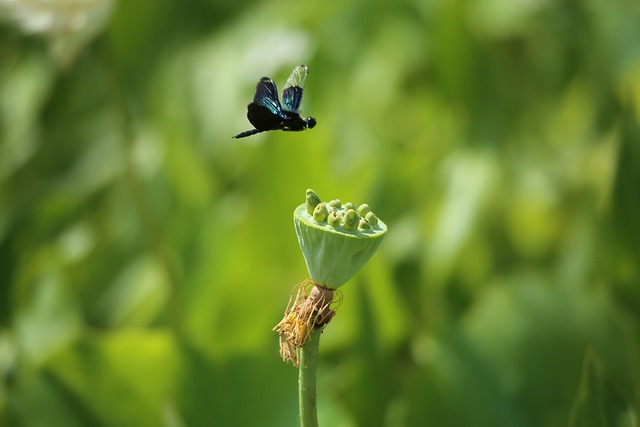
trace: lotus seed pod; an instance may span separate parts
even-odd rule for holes
[[[306,210],[311,216],[313,213],[315,208],[321,201],[317,194],[313,190],[309,189],[307,189],[306,194]]]
[[[354,276],[376,251],[387,231],[387,226],[379,219],[375,225],[366,220],[369,229],[360,229],[361,218],[354,209],[348,210],[345,204],[338,208],[331,206],[328,210],[327,222],[319,222],[314,219],[314,215],[308,211],[309,192],[314,194],[319,203],[313,208],[319,211],[318,204],[328,205],[321,202],[312,190],[307,191],[307,203],[298,206],[294,212],[294,224],[299,243],[310,275],[313,282],[326,288],[335,289],[341,286]]]

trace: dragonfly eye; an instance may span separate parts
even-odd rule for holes
[[[307,127],[310,129],[314,127],[315,127],[316,123],[316,119],[312,117],[309,117],[306,119]]]

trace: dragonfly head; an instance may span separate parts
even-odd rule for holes
[[[314,127],[315,127],[316,123],[316,119],[312,117],[307,117],[306,122],[307,127],[310,129]]]

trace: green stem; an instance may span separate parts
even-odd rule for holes
[[[322,330],[320,329],[312,333],[308,342],[300,349],[299,372],[299,399],[301,427],[318,427],[317,412],[317,400],[316,385],[319,343]]]

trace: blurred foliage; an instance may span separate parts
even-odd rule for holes
[[[10,7],[21,2],[0,1],[4,21],[0,29],[0,427],[151,426],[297,426],[297,370],[280,362],[274,331],[294,284],[308,277],[292,225],[292,212],[310,186],[322,197],[368,203],[391,229],[377,254],[344,291],[344,303],[322,337],[319,399],[320,421],[323,426],[524,426],[639,426],[640,420],[640,5],[636,0],[484,1],[443,0],[266,2],[164,1],[139,0],[115,2],[111,16],[60,59],[49,34],[27,34]],[[290,69],[303,62],[311,67],[302,109],[319,120],[316,128],[300,133],[271,132],[236,141],[229,137],[250,127],[244,116],[258,78],[268,74],[282,87]]]

